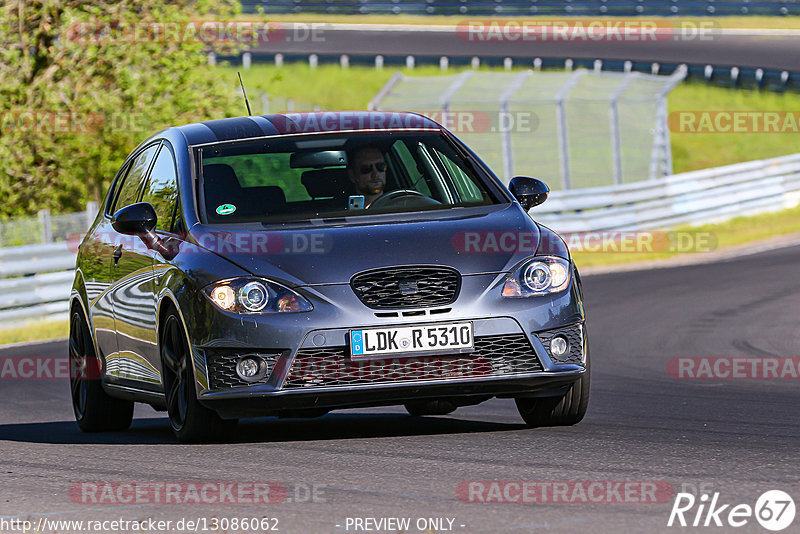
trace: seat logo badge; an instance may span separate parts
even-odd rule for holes
[[[418,293],[419,289],[416,281],[412,280],[399,281],[399,289],[401,294],[406,295],[412,295]]]

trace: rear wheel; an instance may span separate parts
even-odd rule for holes
[[[103,391],[101,380],[101,369],[95,353],[88,326],[81,313],[76,310],[71,314],[69,341],[69,354],[71,399],[76,421],[81,430],[85,432],[118,431],[128,429],[132,420],[134,403],[109,396]]]
[[[409,414],[413,416],[421,416],[444,415],[450,414],[456,410],[458,406],[451,401],[439,399],[434,399],[432,400],[415,400],[406,402],[404,405]]]
[[[167,409],[172,430],[178,439],[183,442],[200,442],[218,440],[224,437],[235,428],[237,420],[222,420],[217,413],[201,405],[197,399],[192,360],[184,330],[177,315],[172,313],[165,318],[161,339],[161,354]]]
[[[533,427],[558,426],[570,426],[578,423],[583,419],[588,406],[590,386],[590,374],[587,361],[587,368],[585,374],[569,386],[568,390],[563,395],[552,397],[520,398],[515,399],[519,413],[528,426]]]

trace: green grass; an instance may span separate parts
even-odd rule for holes
[[[43,340],[60,339],[68,337],[69,325],[67,320],[63,320],[51,321],[42,321],[0,330],[0,345],[22,342]]]
[[[682,255],[706,254],[714,251],[778,236],[800,232],[800,207],[794,208],[755,216],[735,218],[725,222],[698,226],[684,226],[671,231],[677,233],[684,232],[689,236],[699,236],[703,239],[708,239],[717,246],[696,252],[681,253],[673,252],[641,253],[587,252],[572,252],[577,266],[582,267],[619,264],[672,258]]]
[[[779,156],[800,151],[800,135],[795,133],[682,133],[673,131],[671,135],[674,172],[682,172],[739,162]],[[702,83],[683,83],[668,95],[669,112],[686,111],[785,111],[800,112],[800,94],[794,93],[782,94],[764,91],[736,90],[710,86]]]
[[[274,14],[266,15],[242,14],[237,18],[249,21],[260,20],[281,22],[310,23],[384,24],[441,25],[451,25],[456,26],[470,20],[489,20],[501,22],[508,20],[518,21],[522,19],[531,21],[542,20],[594,20],[599,17],[585,15],[562,17],[558,15],[518,16],[436,15],[342,15],[318,14]],[[800,16],[757,16],[707,17],[669,17],[643,16],[641,17],[601,17],[607,20],[619,21],[630,20],[655,20],[677,25],[686,24],[704,24],[711,23],[720,28],[773,29],[800,29]]]

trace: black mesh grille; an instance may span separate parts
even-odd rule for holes
[[[349,359],[347,346],[299,350],[296,356],[284,385],[284,389],[368,385],[413,380],[431,381],[464,378],[497,377],[519,375],[542,371],[542,367],[524,334],[475,337],[475,349],[473,353],[448,356],[408,357],[355,361]]]
[[[267,382],[278,358],[280,354],[274,354],[255,352],[251,350],[232,350],[206,349],[207,366],[209,374],[209,385],[210,389],[218,389],[252,385]],[[268,364],[270,370],[264,378],[257,382],[247,382],[238,377],[236,370],[236,365],[240,357],[249,354],[256,354],[264,359]]]
[[[569,364],[584,365],[583,360],[583,339],[582,324],[578,324],[568,327],[535,334],[543,344],[553,362],[559,364]],[[551,351],[550,342],[556,335],[562,335],[568,340],[569,346],[568,352],[560,356],[554,356]]]
[[[441,267],[408,266],[372,270],[355,275],[351,281],[351,286],[358,297],[366,306],[376,309],[389,309],[446,305],[456,300],[460,286],[461,276],[456,269]]]

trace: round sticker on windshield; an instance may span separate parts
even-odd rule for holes
[[[236,211],[236,207],[234,205],[230,204],[225,204],[218,206],[216,209],[216,213],[220,215],[229,215],[235,212]]]

